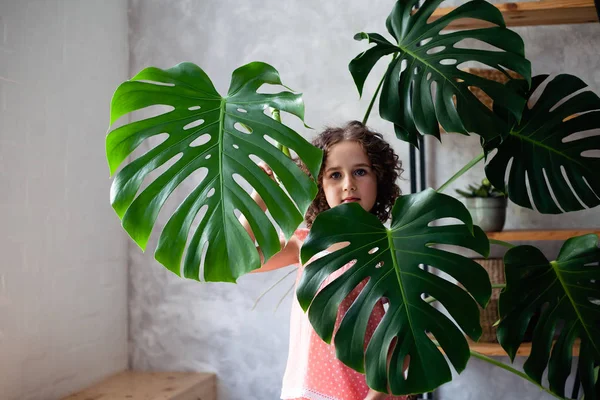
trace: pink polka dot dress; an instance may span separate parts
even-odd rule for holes
[[[291,312],[289,354],[282,388],[281,399],[308,400],[363,400],[369,391],[364,375],[353,370],[345,365],[336,358],[334,345],[325,343],[316,333],[310,324],[308,316],[301,308],[295,295]],[[366,334],[366,342],[370,339],[379,322],[383,317],[385,312],[382,304],[378,303],[373,312],[369,321]],[[336,330],[339,325],[343,316],[366,283],[362,283],[353,290],[341,304],[336,323]],[[353,266],[352,262],[329,276],[322,286],[323,287]],[[308,229],[301,229],[295,232],[301,240],[305,239],[308,233]],[[297,270],[296,285],[298,285],[303,269],[302,265]],[[408,397],[387,396],[386,399],[404,400]]]

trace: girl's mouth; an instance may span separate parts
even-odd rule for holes
[[[343,198],[342,203],[357,202],[361,199],[358,198],[350,197],[345,199],[344,200]]]

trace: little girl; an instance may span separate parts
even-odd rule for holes
[[[398,157],[380,134],[372,132],[360,122],[353,121],[341,128],[329,128],[315,138],[312,144],[324,151],[324,158],[318,178],[318,194],[309,208],[305,217],[307,229],[298,229],[284,248],[259,269],[252,272],[265,272],[300,263],[300,248],[318,214],[343,203],[356,202],[384,222],[388,220],[391,208],[400,191],[395,182],[402,170]],[[335,346],[325,343],[315,332],[294,295],[291,314],[289,355],[280,399],[309,400],[360,400],[407,399],[407,397],[395,397],[372,390],[367,385],[364,375],[353,370],[335,358]],[[380,301],[373,311],[366,333],[367,343],[385,312]],[[364,286],[363,282],[341,303],[336,326]],[[350,263],[331,275],[323,284],[326,285],[350,268],[354,263]],[[267,207],[255,191],[251,196],[264,211]],[[253,240],[255,238],[247,222],[242,216],[241,221]],[[296,284],[297,286],[304,268],[300,265],[297,272]],[[260,165],[269,176],[274,175],[268,166]],[[334,245],[328,251],[340,249]]]

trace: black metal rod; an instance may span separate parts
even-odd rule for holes
[[[573,399],[577,399],[578,397],[580,385],[580,370],[578,365],[575,378],[573,386],[573,389],[571,397]]]
[[[424,137],[421,135],[419,135],[419,152],[420,174],[420,189],[418,190],[422,191],[426,189],[426,167],[425,152],[425,148]]]
[[[426,189],[426,165],[425,146],[423,136],[419,135],[418,139],[419,149],[419,191]],[[410,149],[411,193],[417,193],[417,179],[416,156],[416,151],[414,146],[410,145]],[[430,400],[434,400],[434,392],[419,394],[418,399]],[[424,270],[428,271],[428,266],[424,264]]]
[[[415,148],[413,145],[409,144],[409,161],[410,177],[411,193],[416,193],[417,191],[417,184],[416,157],[416,153]]]

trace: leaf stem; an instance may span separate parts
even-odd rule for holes
[[[486,362],[493,364],[493,365],[512,373],[528,381],[536,386],[540,389],[546,392],[556,398],[563,400],[568,400],[552,392],[548,389],[544,387],[532,379],[524,373],[510,366],[499,361],[493,359],[480,353],[470,349],[470,354],[474,357]],[[438,341],[432,339],[432,341],[437,347],[441,347]]]
[[[511,248],[515,247],[515,245],[511,243],[506,242],[494,239],[489,239],[490,244],[494,244],[499,245],[506,247]]]
[[[279,307],[288,295],[293,291],[295,284],[294,282],[287,291],[281,298],[275,308],[274,311],[275,312],[277,311]]]
[[[294,269],[287,273],[280,279],[261,294],[256,300],[251,310],[252,311],[254,310],[259,302],[267,293],[273,289],[279,284],[285,280],[291,274],[296,272],[297,268],[294,268]]]
[[[472,160],[467,164],[438,189],[437,190],[438,194],[442,192],[451,184],[457,179],[483,159],[485,155],[483,152],[480,154]]]
[[[431,296],[428,296],[423,299],[424,302],[429,304],[437,301],[438,300]],[[492,284],[492,289],[502,289],[506,287],[506,284]]]
[[[423,299],[426,303],[431,303],[437,301],[434,297],[430,296],[427,297]]]
[[[284,146],[280,143],[276,141],[276,147],[285,155],[289,158],[291,159],[292,158],[288,147]],[[276,121],[281,123],[281,118],[280,111],[279,109],[271,108],[271,117]],[[277,183],[278,183],[281,187],[282,183],[279,177],[274,172],[274,177]]]
[[[291,158],[291,155],[288,147],[284,146],[278,142],[277,143],[277,148],[281,151],[289,158]],[[281,122],[280,110],[272,108],[271,115],[273,119],[279,122]]]
[[[514,374],[528,381],[536,386],[540,389],[546,392],[554,397],[562,400],[566,399],[552,392],[548,389],[544,387],[532,379],[524,373],[508,365],[477,352],[470,349],[470,354],[474,357],[486,362],[490,363],[498,367]]]
[[[384,74],[378,85],[376,90],[371,100],[364,117],[362,121],[363,125],[366,125],[375,101],[380,90],[382,86],[387,74]],[[390,63],[390,64],[394,62],[398,55],[398,53],[395,53]]]

